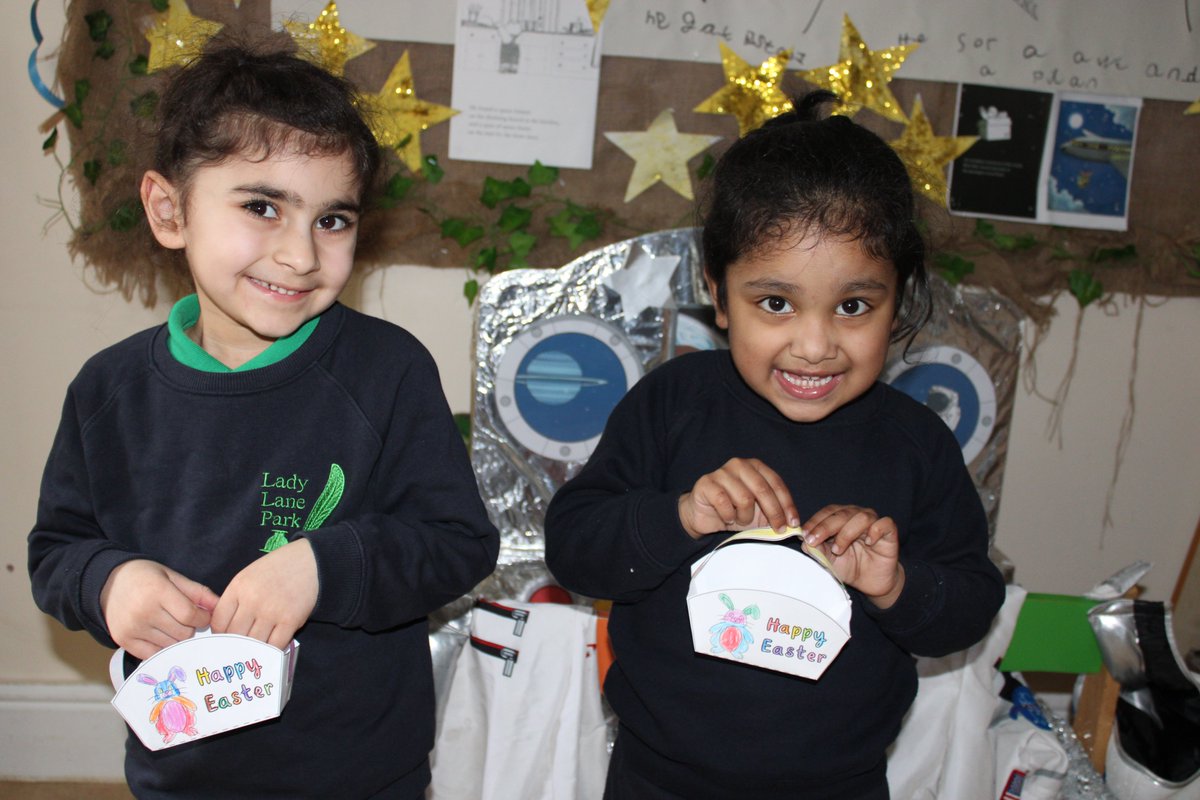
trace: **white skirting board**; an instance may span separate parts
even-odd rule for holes
[[[80,780],[123,781],[124,744],[127,728],[110,703],[112,691],[109,687],[96,684],[0,684],[0,778],[19,780],[73,781]]]

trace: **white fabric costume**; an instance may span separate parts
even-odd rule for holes
[[[601,706],[597,664],[595,616],[585,608],[550,603],[524,604],[506,600],[495,602],[479,600],[471,613],[471,638],[462,649],[451,682],[433,756],[432,800],[589,800],[602,797],[608,760],[606,726]]]

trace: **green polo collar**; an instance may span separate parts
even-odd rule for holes
[[[231,369],[207,352],[187,335],[186,331],[199,321],[200,307],[197,295],[193,294],[180,299],[173,307],[168,318],[168,348],[172,356],[183,365],[205,372],[242,372],[275,364],[285,359],[306,341],[318,325],[321,316],[314,317],[290,335],[277,339],[261,353],[235,369]]]

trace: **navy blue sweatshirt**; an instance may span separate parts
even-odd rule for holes
[[[741,381],[727,350],[684,355],[664,364],[637,383],[613,412],[597,448],[582,471],[559,490],[548,508],[545,533],[547,562],[556,579],[573,592],[614,600],[609,626],[616,657],[604,690],[630,741],[625,760],[661,786],[685,797],[837,797],[837,785],[858,787],[842,795],[860,796],[863,775],[882,781],[882,764],[917,689],[913,655],[941,655],[968,647],[983,637],[1005,597],[1002,578],[988,557],[987,519],[952,432],[933,412],[883,383],[816,423],[791,422]],[[734,457],[757,458],[779,473],[793,495],[802,521],[829,503],[857,504],[896,520],[907,583],[894,606],[881,611],[854,589],[851,640],[817,681],[701,656],[693,651],[686,606],[691,565],[726,536],[688,537],[679,520],[677,502],[699,478]]]
[[[426,614],[465,594],[491,572],[498,553],[498,534],[486,516],[464,446],[445,402],[435,364],[418,340],[395,325],[334,305],[300,348],[279,362],[245,372],[215,373],[191,369],[169,355],[165,325],[135,335],[91,358],[71,385],[43,480],[36,524],[29,538],[29,566],[36,603],[71,629],[86,629],[101,643],[114,647],[99,607],[99,594],[113,568],[131,559],[151,558],[218,592],[269,545],[305,536],[312,546],[318,568],[319,596],[309,621],[296,635],[301,644],[291,699],[277,720],[152,753],[129,735],[125,774],[138,797],[419,797],[429,778],[427,759],[434,737],[434,700]],[[345,483],[331,515],[313,531],[303,528],[336,463]]]

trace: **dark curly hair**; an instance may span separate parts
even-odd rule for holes
[[[219,163],[236,156],[265,159],[278,149],[295,147],[311,155],[349,154],[363,194],[373,185],[380,164],[380,149],[360,110],[358,95],[350,83],[282,48],[259,50],[229,39],[215,37],[198,57],[172,76],[160,103],[154,168],[178,187],[186,199],[192,176],[198,167]]]
[[[838,99],[829,91],[816,91],[794,100],[793,110],[772,119],[733,144],[721,157],[714,171],[703,220],[702,245],[706,274],[718,289],[714,302],[723,308],[726,301],[726,277],[730,265],[745,257],[791,246],[806,235],[844,237],[858,241],[870,257],[893,264],[897,272],[898,310],[892,342],[913,336],[930,317],[930,296],[925,267],[925,242],[916,224],[914,199],[909,174],[899,157],[880,137],[843,116],[819,117],[821,106]]]

